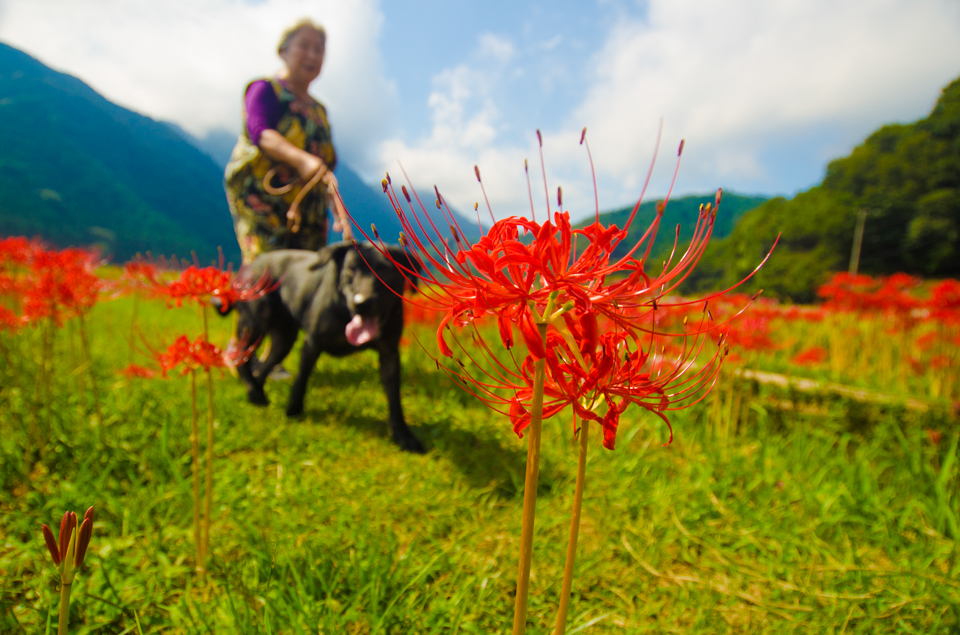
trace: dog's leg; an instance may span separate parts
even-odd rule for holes
[[[295,324],[277,328],[273,328],[269,331],[270,347],[266,357],[257,364],[253,374],[261,389],[267,377],[276,365],[283,361],[290,352],[297,340],[298,330]]]
[[[422,443],[410,430],[405,421],[400,396],[401,368],[399,351],[396,345],[391,346],[385,343],[378,347],[381,382],[388,400],[389,414],[389,422],[392,439],[400,448],[406,451],[421,454],[426,451]]]
[[[298,372],[291,389],[290,396],[286,413],[288,417],[295,417],[301,415],[304,409],[304,399],[308,380],[320,355],[320,349],[312,341],[310,337],[305,337],[301,352],[300,362]]]
[[[244,363],[237,366],[237,374],[246,388],[248,400],[252,404],[265,406],[269,403],[263,389],[263,383],[257,380],[254,374],[255,367],[256,351],[254,351]],[[236,337],[239,342],[258,342],[263,335],[263,331],[255,325],[259,324],[251,313],[252,309],[241,303],[238,307],[238,319]]]

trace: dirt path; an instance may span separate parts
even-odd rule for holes
[[[904,404],[908,409],[921,412],[929,410],[935,404],[924,400],[894,395],[846,385],[842,384],[788,376],[780,374],[744,369],[737,369],[737,376],[755,380],[759,383],[774,385],[784,388],[789,388],[806,393],[829,392],[859,401],[884,404]]]

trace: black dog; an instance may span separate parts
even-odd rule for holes
[[[297,340],[299,329],[305,332],[299,368],[291,390],[286,414],[293,417],[302,414],[307,383],[321,352],[339,357],[375,347],[379,355],[381,381],[389,403],[389,421],[393,441],[406,451],[424,453],[424,447],[409,429],[405,421],[400,400],[400,365],[399,346],[403,325],[403,302],[399,295],[403,293],[406,279],[392,262],[371,245],[343,242],[325,247],[318,251],[282,250],[261,254],[248,268],[248,279],[257,280],[265,273],[280,283],[278,288],[258,299],[237,304],[238,313],[237,338],[242,342],[255,343],[268,334],[272,340],[266,360],[257,363],[254,356],[237,368],[251,403],[265,406],[268,402],[263,387],[269,372],[288,355]],[[400,262],[409,261],[400,247],[390,247],[390,254]]]

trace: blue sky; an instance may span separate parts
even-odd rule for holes
[[[593,213],[593,188],[586,156],[577,142],[586,125],[596,165],[601,209],[631,204],[641,189],[662,121],[662,142],[648,197],[661,197],[668,187],[680,139],[687,140],[675,192],[705,193],[720,187],[737,192],[790,196],[819,182],[829,160],[846,154],[880,124],[915,120],[928,114],[943,86],[960,74],[960,2],[953,0],[728,0],[723,3],[688,0],[507,1],[467,2],[367,0],[168,0],[162,3],[137,0],[0,0],[0,40],[27,51],[48,65],[80,77],[110,99],[155,118],[174,121],[197,136],[240,128],[240,95],[247,80],[278,71],[275,43],[282,28],[305,14],[325,24],[330,36],[325,67],[312,92],[328,106],[340,156],[372,183],[387,170],[398,176],[400,163],[418,189],[438,184],[449,201],[465,210],[481,197],[472,169],[478,163],[497,216],[526,212],[529,207],[522,160],[538,168],[535,129],[543,130],[549,187],[563,186],[565,203],[576,218]]]

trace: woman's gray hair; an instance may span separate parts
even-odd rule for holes
[[[308,28],[318,33],[325,44],[326,38],[326,32],[323,26],[308,18],[301,18],[296,22],[282,32],[277,51],[281,53],[289,46],[290,42],[297,32],[304,28]]]

